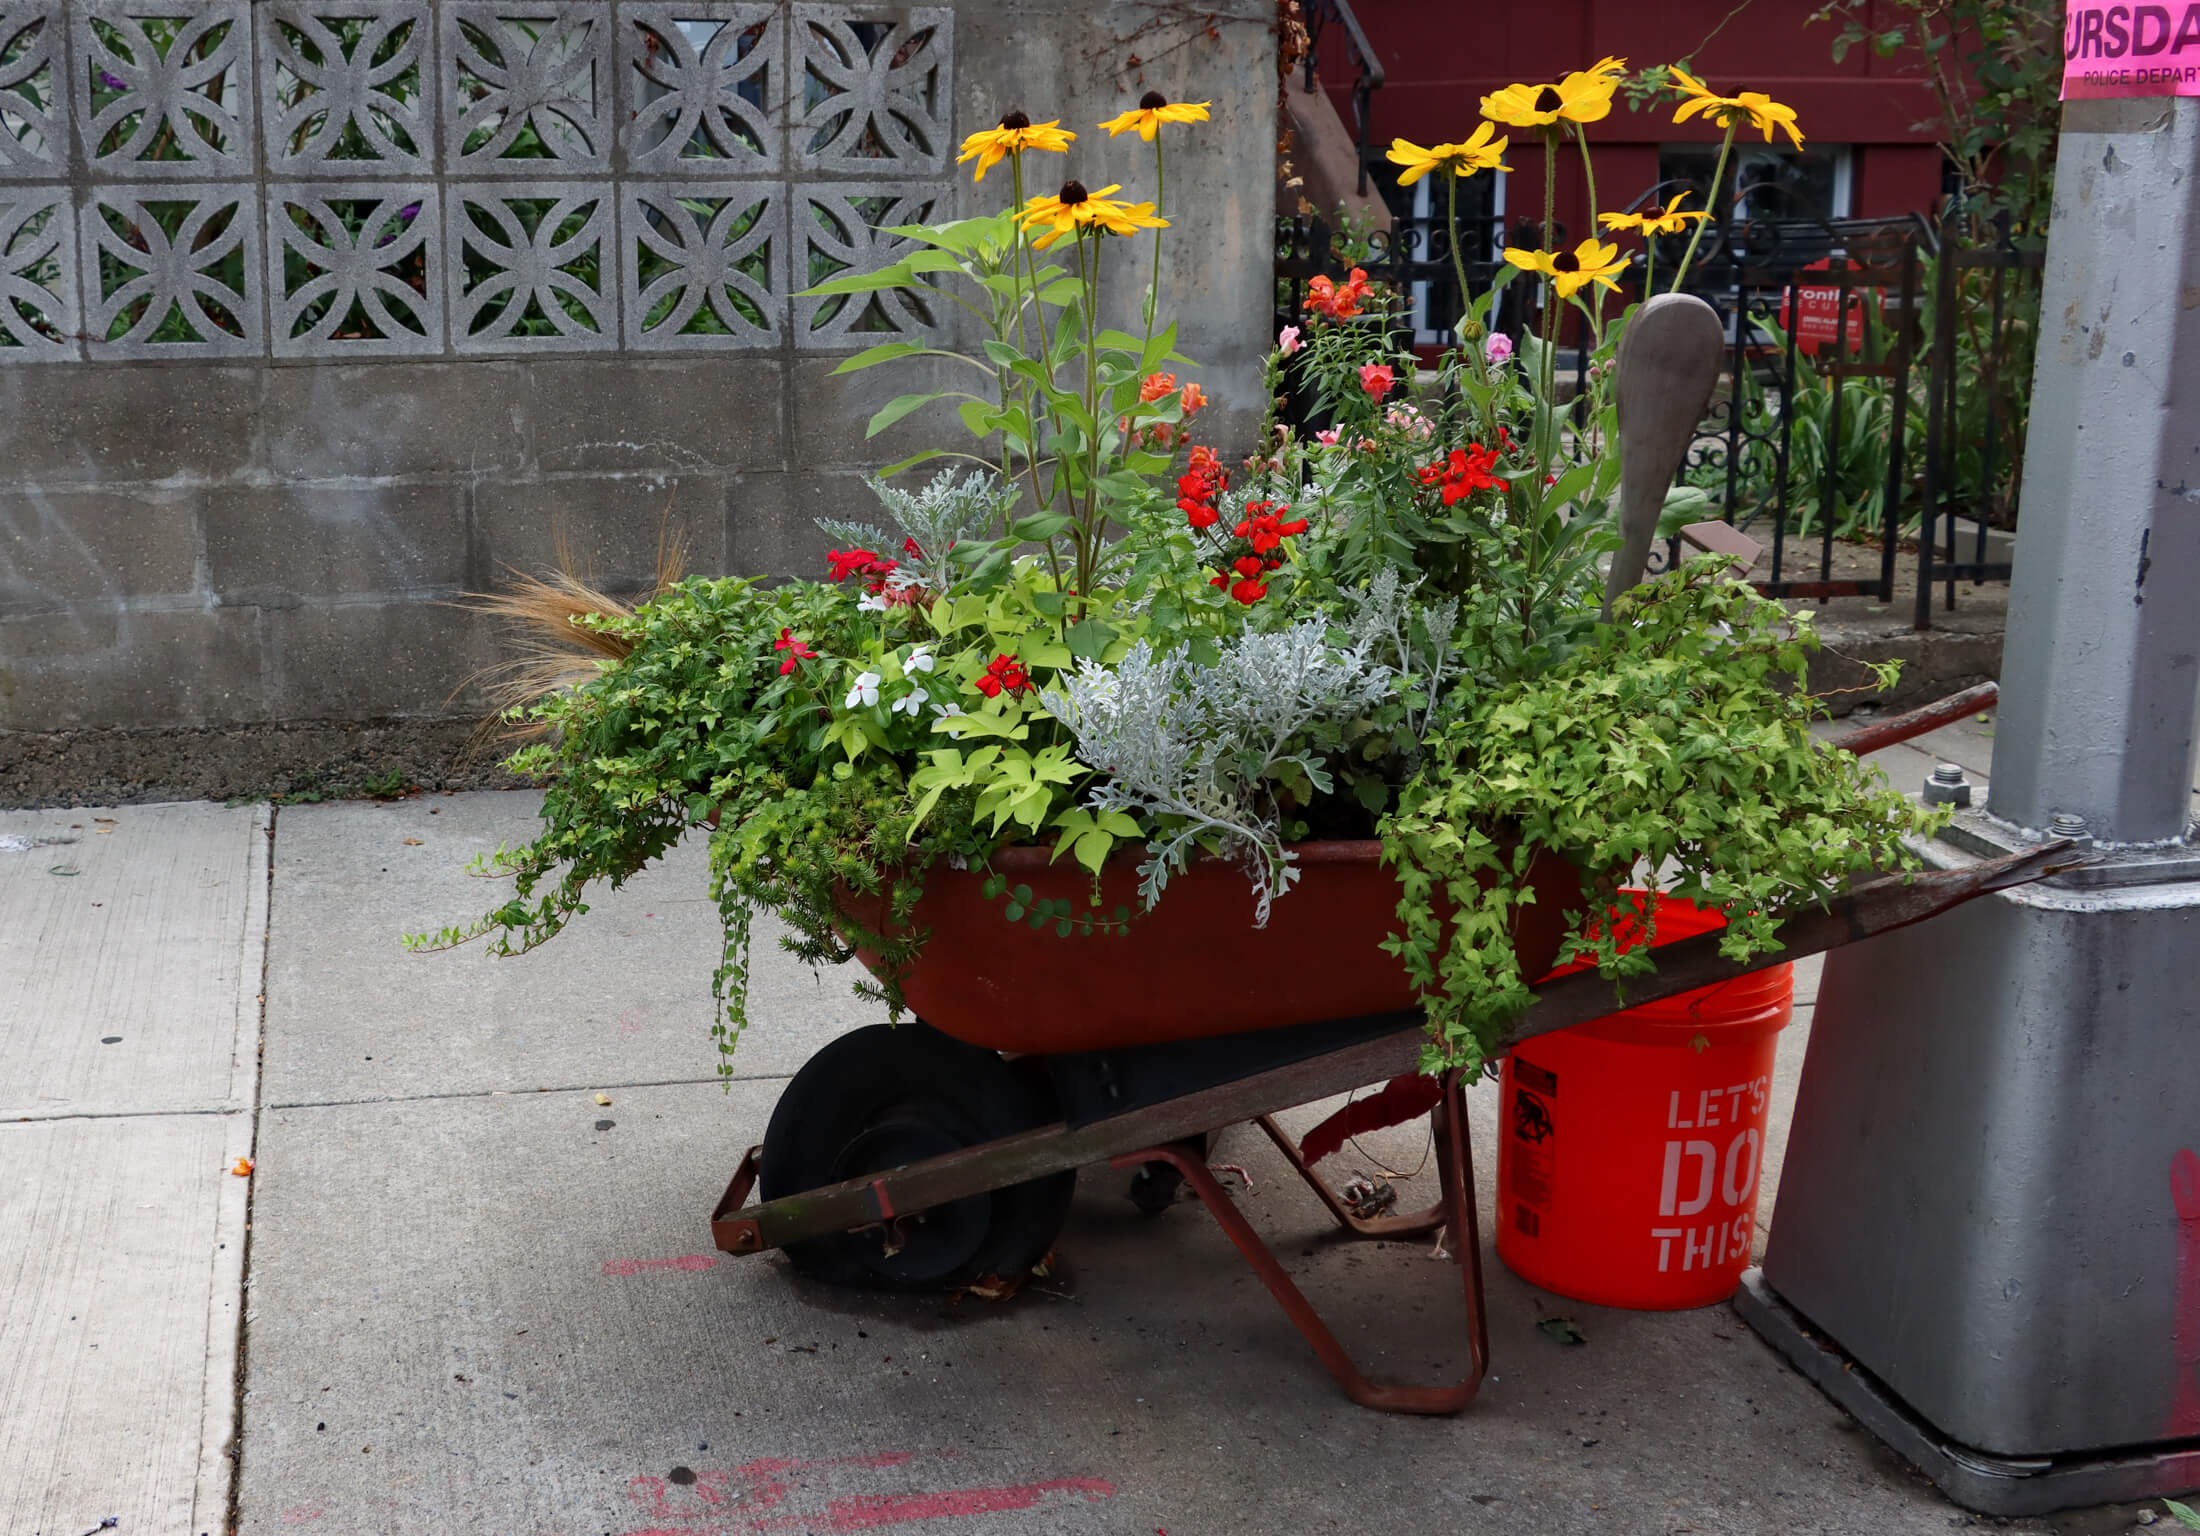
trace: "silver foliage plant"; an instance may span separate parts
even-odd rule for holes
[[[1140,870],[1142,902],[1149,911],[1158,901],[1171,874],[1182,870],[1203,839],[1242,859],[1254,887],[1256,925],[1265,925],[1274,899],[1288,890],[1299,874],[1284,838],[1272,786],[1278,772],[1295,767],[1320,792],[1332,787],[1320,751],[1394,687],[1395,673],[1361,644],[1347,651],[1328,643],[1322,622],[1309,621],[1275,633],[1245,633],[1224,646],[1213,665],[1200,665],[1182,650],[1159,656],[1142,640],[1113,667],[1084,661],[1040,702],[1075,734],[1080,759],[1107,775],[1086,797],[1089,808],[1142,815],[1153,829]]]
[[[950,562],[950,552],[958,543],[995,538],[1018,497],[985,469],[960,473],[951,469],[940,472],[914,493],[872,477],[866,481],[899,531],[894,533],[858,520],[827,517],[815,518],[816,526],[842,545],[872,549],[902,563],[887,581],[892,589],[922,588],[938,594],[949,590],[958,574]],[[915,554],[908,551],[904,539],[917,546]]]
[[[1401,584],[1397,567],[1385,561],[1377,569],[1362,600],[1346,625],[1355,647],[1380,660],[1398,673],[1406,691],[1404,734],[1415,743],[1424,739],[1440,705],[1447,682],[1456,680],[1454,628],[1460,604],[1455,596],[1427,605],[1412,601],[1422,582]]]

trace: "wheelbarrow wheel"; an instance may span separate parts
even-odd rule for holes
[[[960,1042],[920,1023],[870,1026],[839,1037],[812,1056],[787,1084],[770,1119],[762,1149],[759,1193],[770,1201],[987,1142],[1051,1122],[1057,1116],[1042,1074],[1020,1072],[996,1053]],[[910,1291],[954,1290],[989,1276],[1018,1279],[1048,1253],[1063,1224],[1074,1188],[1073,1170],[915,1212],[901,1212],[866,1229],[789,1243],[785,1250],[798,1271],[828,1283]]]

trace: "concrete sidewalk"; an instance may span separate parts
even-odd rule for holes
[[[1105,1170],[1084,1176],[1054,1276],[1005,1305],[832,1291],[797,1280],[778,1256],[733,1261],[710,1250],[704,1218],[743,1148],[758,1140],[782,1080],[828,1038],[875,1015],[758,938],[752,1032],[722,1088],[707,1035],[716,932],[697,844],[605,900],[569,934],[524,961],[400,954],[399,933],[476,916],[499,891],[464,874],[467,858],[531,830],[531,795],[486,793],[263,810],[191,805],[0,815],[0,1137],[16,1175],[0,1188],[0,1531],[79,1536],[113,1515],[124,1533],[494,1533],[498,1536],[706,1536],[736,1532],[1081,1533],[1934,1531],[1988,1524],[1952,1508],[1719,1308],[1670,1315],[1605,1311],[1529,1290],[1486,1253],[1495,1372],[1476,1406],[1457,1419],[1409,1420],[1351,1408],[1197,1205],[1142,1218]],[[1370,1371],[1432,1381],[1465,1369],[1456,1272],[1417,1244],[1345,1245],[1263,1140],[1238,1132],[1214,1154],[1250,1173],[1244,1207]],[[1983,771],[1990,740],[1971,722],[1882,759],[1907,790],[1940,755]],[[1774,1147],[1782,1143],[1816,986],[1809,966],[1780,1056]],[[1331,1172],[1422,1164],[1424,1127],[1368,1137]],[[1473,1099],[1484,1210],[1493,1208],[1495,1093]],[[2132,1526],[2129,1507],[2004,1528],[2100,1533]],[[1587,1339],[1569,1348],[1537,1324],[1566,1315]],[[1768,1156],[1762,1208],[1771,1216],[1779,1162]]]

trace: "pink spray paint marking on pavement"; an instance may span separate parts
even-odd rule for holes
[[[835,1469],[879,1469],[899,1467],[914,1459],[909,1452],[803,1461],[763,1459],[734,1469],[691,1472],[679,1480],[639,1476],[629,1486],[629,1497],[658,1524],[627,1532],[625,1536],[759,1536],[782,1531],[847,1536],[925,1521],[1029,1510],[1052,1504],[1098,1504],[1115,1496],[1115,1485],[1098,1478],[1060,1478],[1025,1484],[927,1491],[829,1496],[820,1510],[784,1507],[808,1475]]]
[[[2178,1259],[2178,1296],[2173,1348],[2178,1372],[2177,1387],[2166,1437],[2181,1438],[2200,1434],[2200,1157],[2188,1148],[2179,1150],[2172,1158],[2170,1176],[2171,1194],[2179,1222]]]
[[[607,1261],[601,1267],[605,1275],[626,1276],[667,1270],[696,1272],[715,1268],[719,1257],[709,1254],[691,1254],[672,1258],[654,1259],[618,1259]]]

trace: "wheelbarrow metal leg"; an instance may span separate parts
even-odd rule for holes
[[[1420,1212],[1364,1218],[1353,1213],[1305,1159],[1297,1142],[1275,1122],[1272,1116],[1263,1114],[1253,1121],[1264,1131],[1303,1181],[1312,1189],[1341,1228],[1356,1238],[1384,1240],[1420,1236],[1435,1231],[1451,1220],[1446,1199]]]
[[[1369,1381],[1203,1161],[1176,1146],[1162,1145],[1113,1159],[1118,1168],[1161,1160],[1176,1167],[1352,1401],[1377,1410],[1435,1415],[1460,1412],[1474,1399],[1487,1369],[1488,1347],[1478,1232],[1464,1098],[1458,1073],[1447,1074],[1443,1096],[1435,1112],[1439,1175],[1444,1191],[1443,1208],[1453,1241],[1452,1261],[1459,1265],[1470,1324],[1471,1371],[1463,1382],[1447,1387],[1385,1385]]]

